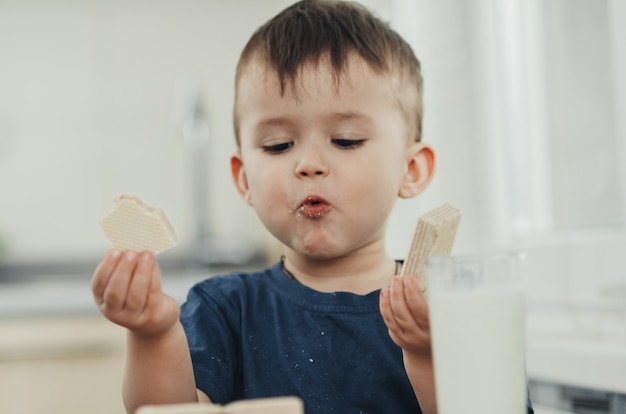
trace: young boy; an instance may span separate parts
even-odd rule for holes
[[[434,172],[435,156],[432,148],[421,142],[422,84],[419,62],[400,35],[355,3],[304,0],[291,6],[260,28],[246,45],[237,68],[234,119],[238,150],[231,160],[232,177],[242,198],[255,209],[261,221],[285,247],[284,260],[258,273],[238,273],[211,278],[193,287],[183,308],[161,291],[159,268],[152,254],[110,251],[93,274],[94,298],[107,319],[128,328],[127,363],[122,394],[129,414],[142,404],[176,403],[198,401],[224,404],[237,399],[289,395],[302,397],[307,413],[436,413],[427,305],[414,277],[398,278],[400,264],[385,252],[385,225],[396,198],[415,197],[427,187]]]

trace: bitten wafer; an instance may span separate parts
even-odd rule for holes
[[[414,275],[418,280],[421,286],[426,286],[424,271],[425,262],[427,257],[431,255],[442,255],[451,253],[461,216],[460,210],[447,203],[428,212],[419,218],[410,249],[402,268],[401,276],[408,275]]]
[[[137,195],[122,194],[115,197],[113,208],[102,216],[100,224],[104,232],[114,248],[124,251],[150,251],[156,254],[172,247],[177,244],[177,238],[173,228],[162,209],[151,206],[144,202]]]

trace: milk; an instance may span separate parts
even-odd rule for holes
[[[507,289],[475,288],[471,290],[449,291],[432,291],[428,293],[438,409],[439,414],[465,414],[469,413],[492,414],[525,414],[527,403],[524,351],[525,333],[524,327],[525,299],[523,290],[511,287]]]

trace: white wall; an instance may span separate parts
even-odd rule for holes
[[[261,242],[268,237],[251,210],[238,198],[230,182],[228,158],[234,148],[231,120],[233,73],[240,50],[254,29],[291,2],[242,0],[134,2],[94,0],[27,0],[0,2],[0,236],[7,246],[6,257],[19,258],[98,256],[108,245],[96,222],[118,192],[134,192],[166,210],[185,244],[191,240],[193,221],[190,157],[182,137],[180,122],[172,122],[175,83],[186,75],[201,81],[211,132],[212,146],[207,155],[210,180],[210,227],[217,235],[242,236]],[[369,0],[364,2],[392,24],[411,42],[422,63],[425,82],[424,138],[438,151],[438,169],[432,185],[420,198],[399,203],[390,222],[389,249],[398,258],[407,251],[418,214],[445,201],[461,207],[464,215],[457,242],[457,252],[494,248],[520,235],[536,239],[537,233],[614,223],[626,214],[626,161],[624,129],[624,83],[619,75],[624,64],[624,42],[615,41],[623,34],[624,8],[619,0],[534,1],[456,0]],[[521,83],[511,85],[523,94],[522,114],[511,121],[511,114],[518,114],[506,89],[506,76],[516,75],[499,50],[506,40],[503,29],[523,48],[508,58],[522,60]],[[524,163],[501,162],[505,141],[523,141],[528,133]],[[589,152],[588,183],[578,189],[579,162]],[[579,18],[586,43],[579,49],[569,36]],[[520,210],[512,207],[520,189],[532,199]],[[505,5],[519,9],[517,25],[509,25]],[[573,84],[585,91],[601,91],[578,100]],[[589,115],[584,119],[562,120],[566,113]],[[585,65],[570,71],[579,53]],[[550,44],[568,52],[553,57]],[[515,222],[516,214],[530,219],[525,228],[523,220]],[[523,131],[512,129],[521,119]],[[594,215],[595,206],[605,209]],[[558,85],[551,81],[563,77]]]
[[[212,144],[207,156],[209,164],[212,215],[210,225],[215,233],[249,237],[253,240],[263,240],[264,234],[249,208],[239,200],[230,182],[228,159],[235,147],[231,123],[232,92],[234,69],[241,49],[256,28],[289,2],[285,0],[262,1],[136,1],[25,0],[0,2],[0,234],[5,241],[6,256],[14,258],[59,258],[101,254],[107,243],[97,224],[100,216],[111,206],[114,195],[121,192],[137,193],[147,201],[164,208],[184,241],[191,237],[191,198],[189,156],[181,135],[181,125],[171,121],[175,81],[182,76],[196,77],[201,82],[212,135]]]
[[[624,33],[626,9],[620,0],[464,0],[420,1],[395,0],[394,23],[412,43],[422,63],[425,82],[424,139],[435,147],[438,154],[438,168],[431,187],[420,198],[399,204],[391,221],[389,247],[395,256],[402,257],[407,250],[418,215],[442,202],[451,202],[464,211],[454,252],[459,253],[520,249],[529,251],[529,278],[531,298],[542,302],[603,303],[607,289],[618,291],[626,286],[619,259],[626,250],[626,186],[626,149],[623,72],[625,51]]]

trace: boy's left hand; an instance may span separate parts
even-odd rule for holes
[[[380,299],[380,310],[392,340],[406,352],[414,356],[431,356],[431,343],[428,308],[426,299],[421,287],[414,276],[401,277],[396,275],[392,280],[390,286],[382,289]]]

